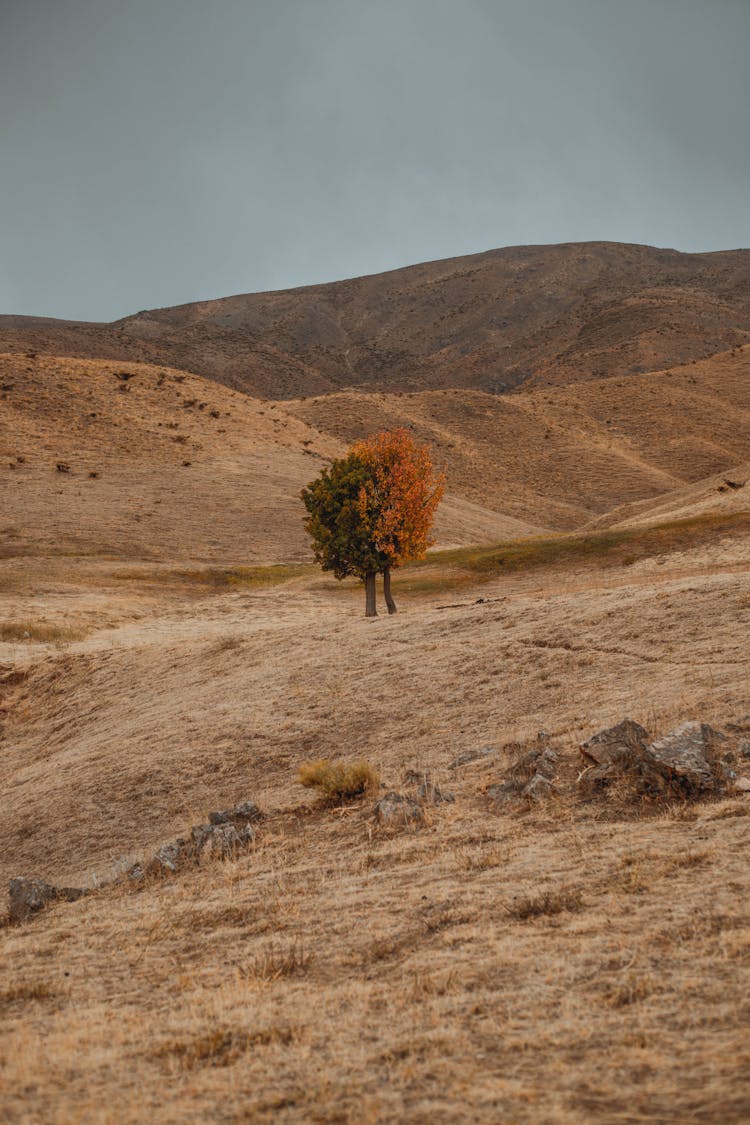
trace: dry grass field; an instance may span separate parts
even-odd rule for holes
[[[704,720],[750,741],[750,435],[747,347],[671,371],[493,396],[474,391],[330,396],[275,404],[167,367],[17,354],[0,356],[0,481],[0,882],[23,874],[90,891],[21,922],[0,921],[0,1121],[7,1123],[335,1122],[720,1123],[750,1120],[750,796],[741,792],[695,802],[648,802],[619,791],[595,794],[580,783],[580,741],[629,715],[656,736],[689,719]],[[364,429],[407,423],[446,467],[449,491],[433,555],[393,576],[399,615],[364,619],[362,587],[335,581],[312,567],[301,531],[298,489]],[[373,818],[373,794],[325,803],[297,780],[301,764],[319,758],[367,760],[386,789],[409,793],[426,772],[455,800],[426,805],[423,826],[387,831]],[[218,811],[252,798],[264,812],[253,843],[237,856],[129,882],[121,872]],[[489,792],[541,730],[560,758],[556,793],[538,804],[494,805]],[[458,755],[485,747],[492,752],[452,769]]]
[[[164,367],[19,354],[0,355],[0,413],[1,555],[90,555],[170,561],[181,558],[246,564],[309,559],[300,517],[299,492],[330,457],[339,455],[351,441],[379,428],[406,425],[433,449],[435,460],[447,473],[448,491],[435,528],[439,545],[470,545],[624,519],[633,511],[641,523],[653,504],[680,506],[677,518],[698,511],[747,509],[747,492],[721,489],[724,474],[744,484],[749,475],[740,468],[750,460],[749,346],[674,370],[500,396],[457,390],[387,395],[340,394],[281,403],[250,398],[212,381]]]
[[[9,639],[2,643],[4,724],[0,858],[3,879],[22,873],[94,888],[90,897],[57,907],[0,933],[2,1119],[10,1122],[271,1121],[744,1121],[748,1117],[750,948],[749,798],[654,807],[579,793],[577,743],[600,726],[630,714],[656,733],[686,718],[750,723],[748,628],[750,624],[750,538],[741,524],[692,549],[687,544],[628,564],[569,559],[456,588],[446,562],[445,585],[409,591],[412,574],[404,571],[399,616],[363,619],[360,592],[306,570],[279,581],[220,586],[180,570],[155,577],[100,560],[79,560],[77,572],[51,568],[34,604],[48,622],[76,620],[85,637]],[[424,828],[386,834],[371,819],[372,798],[323,806],[296,782],[300,763],[321,756],[365,757],[390,788],[405,789],[405,770],[430,771],[456,800],[429,808]],[[268,813],[249,852],[132,887],[107,882],[126,865],[220,809],[250,796]],[[565,782],[558,797],[530,810],[495,810],[484,791],[505,774],[515,744],[530,741],[542,727],[561,756]],[[496,752],[454,771],[447,767],[460,752],[488,745]],[[21,585],[5,593],[5,614],[31,611]]]

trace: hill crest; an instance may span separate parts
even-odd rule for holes
[[[750,249],[693,254],[632,244],[596,242],[502,248],[467,256],[418,264],[384,273],[301,288],[240,295],[141,312],[109,324],[57,321],[32,317],[0,316],[0,352],[35,350],[52,354],[162,364],[199,374],[258,397],[291,398],[346,390],[415,391],[459,387],[499,394],[523,386],[562,384],[645,372],[706,357],[750,340]]]

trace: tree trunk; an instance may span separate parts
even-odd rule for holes
[[[365,581],[366,599],[366,608],[365,617],[371,617],[377,616],[376,599],[376,585],[375,581],[376,577],[374,570],[366,573]]]
[[[384,595],[389,615],[396,614],[397,612],[397,608],[391,593],[390,568],[386,567],[383,572],[383,581]]]

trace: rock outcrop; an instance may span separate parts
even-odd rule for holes
[[[554,780],[559,759],[557,753],[547,746],[538,746],[526,752],[512,764],[504,781],[488,787],[486,792],[497,807],[516,802],[536,803],[552,796],[557,792]]]
[[[198,863],[203,859],[225,859],[235,856],[256,839],[256,830],[252,825],[264,817],[253,801],[245,801],[232,809],[209,814],[209,823],[192,827],[189,837],[181,837],[160,846],[149,860],[132,864],[124,873],[131,882],[143,880],[147,874],[173,874],[190,863]],[[89,892],[81,888],[57,887],[41,880],[18,877],[11,879],[9,887],[9,917],[12,922],[24,921],[50,904],[59,901],[73,901]]]
[[[255,803],[248,800],[229,810],[216,811],[209,813],[208,823],[192,827],[189,838],[182,837],[161,846],[146,864],[136,863],[126,873],[131,880],[138,881],[148,873],[175,873],[180,867],[206,859],[224,859],[233,857],[256,839],[254,824],[264,817]]]
[[[67,887],[56,887],[41,880],[19,877],[10,880],[9,889],[9,917],[12,922],[21,922],[45,908],[48,904],[58,901],[75,901],[86,893],[84,889]]]
[[[393,791],[385,794],[376,804],[373,811],[376,820],[381,827],[390,829],[408,827],[418,827],[425,823],[425,816],[421,803],[414,797]]]
[[[686,722],[656,741],[649,741],[645,729],[631,720],[627,719],[616,726],[602,730],[579,747],[587,765],[579,781],[592,788],[605,788],[620,782],[639,796],[687,799],[726,792],[731,788],[736,776],[733,768],[735,757],[728,737],[705,723]]]
[[[486,758],[495,753],[495,747],[483,747],[483,748],[468,750],[461,753],[449,764],[448,768],[452,770],[459,768],[464,765]]]

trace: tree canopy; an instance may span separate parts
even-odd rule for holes
[[[423,557],[430,543],[429,531],[444,489],[443,476],[434,473],[428,447],[417,444],[405,428],[376,434],[354,445],[345,458],[337,459],[301,492],[308,514],[305,525],[312,539],[315,556],[323,569],[332,571],[339,580],[352,574],[365,581],[367,593],[366,614],[375,615],[375,574],[383,573],[386,601],[390,612],[396,612],[390,592],[390,570],[411,559]]]

